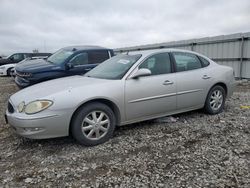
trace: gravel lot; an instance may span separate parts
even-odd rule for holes
[[[181,114],[175,116],[122,127],[117,129],[113,138],[105,144],[90,148],[78,145],[72,138],[63,138],[44,140],[32,140],[21,138],[13,134],[9,126],[5,125],[3,117],[8,97],[17,90],[10,78],[0,78],[0,187],[107,187],[250,187],[250,109],[241,109],[240,105],[250,105],[250,82],[241,83],[232,97],[226,102],[225,111],[218,115],[211,116],[205,114],[201,111],[197,111]]]

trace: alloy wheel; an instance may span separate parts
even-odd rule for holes
[[[81,127],[82,132],[87,139],[92,140],[98,140],[105,136],[107,133],[109,129],[110,125],[110,120],[108,116],[105,112],[101,111],[94,111],[90,113],[89,113],[83,120]]]
[[[212,110],[217,111],[222,106],[223,102],[223,95],[221,91],[219,90],[214,90],[212,94],[211,95],[209,103],[210,103],[210,108],[211,106]]]

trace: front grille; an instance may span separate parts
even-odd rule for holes
[[[31,77],[33,75],[30,73],[28,73],[16,71],[16,75],[20,77]]]
[[[7,106],[8,110],[9,113],[14,113],[14,109],[11,103],[9,101],[8,103],[8,108]]]

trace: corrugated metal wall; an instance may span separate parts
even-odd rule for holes
[[[242,33],[212,37],[197,39],[178,41],[163,43],[144,45],[131,47],[119,48],[115,49],[116,53],[122,52],[143,50],[163,48],[173,48],[184,49],[194,51],[203,54],[221,64],[225,65],[230,66],[234,69],[236,77],[241,78],[245,78],[250,79],[250,32],[246,33]]]

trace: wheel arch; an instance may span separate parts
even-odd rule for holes
[[[213,87],[217,86],[217,85],[222,87],[225,91],[225,94],[227,97],[228,89],[226,84],[222,82],[219,82],[215,84],[208,90],[210,91]],[[208,93],[209,93],[209,92],[208,91]]]
[[[8,67],[6,71],[6,75],[9,76],[11,75],[8,75],[8,72],[13,68],[15,67],[13,66],[9,67]]]
[[[116,125],[119,125],[121,120],[121,116],[120,111],[117,105],[112,101],[108,99],[100,98],[95,98],[97,99],[92,99],[88,101],[86,101],[79,106],[77,108],[73,113],[70,120],[69,130],[67,131],[69,131],[69,135],[71,135],[71,128],[73,119],[77,112],[84,106],[92,103],[97,102],[104,104],[111,108],[111,109],[114,113],[115,115]]]

